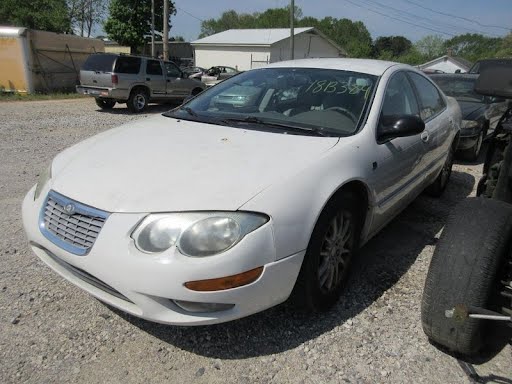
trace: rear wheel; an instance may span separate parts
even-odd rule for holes
[[[498,324],[483,320],[470,318],[460,319],[445,317],[445,311],[455,308],[479,307],[496,311],[500,311],[499,296],[500,280],[507,254],[510,250],[510,242],[512,235],[512,205],[503,202],[484,198],[468,198],[458,205],[449,219],[434,252],[426,280],[422,302],[421,314],[423,329],[430,340],[457,354],[471,356],[481,351],[486,343],[491,343],[492,327],[498,327]],[[492,349],[497,352],[496,345],[491,345]]]
[[[115,106],[116,102],[115,100],[107,99],[95,98],[95,101],[98,107],[105,110],[109,110],[113,108]]]
[[[292,299],[296,305],[310,311],[325,311],[334,305],[340,296],[346,281],[352,257],[357,250],[360,232],[361,220],[358,208],[360,204],[352,193],[341,193],[326,205],[315,226],[292,295]]]
[[[129,98],[127,102],[127,106],[130,111],[135,113],[139,113],[144,111],[149,103],[149,97],[147,91],[143,88],[135,88],[131,93]]]
[[[435,197],[440,197],[443,193],[447,186],[451,175],[454,157],[454,153],[452,145],[450,146],[450,149],[442,169],[440,173],[433,183],[429,186],[425,190],[428,195]]]

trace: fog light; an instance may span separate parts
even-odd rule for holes
[[[194,302],[178,300],[174,300],[174,303],[181,308],[186,311],[196,313],[215,312],[224,311],[233,308],[235,304],[215,303],[206,303]]]

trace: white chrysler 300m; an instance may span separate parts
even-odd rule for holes
[[[237,75],[204,92],[178,108],[150,119],[143,119],[102,133],[59,153],[23,201],[23,222],[32,250],[57,273],[104,302],[137,316],[160,323],[189,325],[217,323],[243,317],[281,303],[291,296],[296,303],[314,311],[329,309],[340,296],[353,254],[361,246],[424,190],[439,196],[448,183],[462,115],[456,101],[444,95],[432,81],[410,66],[387,62],[351,59],[310,59],[278,63]]]

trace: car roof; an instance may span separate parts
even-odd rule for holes
[[[418,71],[411,66],[388,61],[375,60],[369,59],[336,58],[335,58],[312,58],[308,59],[304,59],[285,61],[274,63],[263,68],[271,68],[294,67],[307,68],[330,69],[342,70],[365,73],[378,76],[381,76],[385,71],[394,66],[398,66]]]

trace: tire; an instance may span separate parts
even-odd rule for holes
[[[427,194],[433,197],[440,197],[443,193],[447,186],[451,175],[454,157],[454,153],[453,146],[450,146],[450,149],[444,165],[440,173],[433,183],[426,188],[425,191]]]
[[[488,341],[493,327],[499,326],[495,323],[490,323],[483,320],[468,318],[462,320],[446,317],[444,312],[459,305],[476,307],[499,311],[498,294],[500,279],[507,253],[510,249],[510,241],[512,237],[512,206],[496,200],[481,198],[467,198],[457,206],[447,223],[433,255],[427,276],[422,299],[421,314],[423,330],[430,340],[456,354],[470,357],[476,355],[485,347],[484,340]]]
[[[104,110],[109,110],[113,108],[115,106],[116,102],[115,100],[96,98],[95,97],[95,101],[97,105],[97,106]]]
[[[477,141],[474,145],[474,146],[465,150],[459,152],[458,154],[460,158],[469,161],[476,161],[478,158],[480,154],[485,134],[484,130],[482,130],[479,135]]]
[[[149,103],[149,97],[147,91],[143,88],[135,88],[131,93],[129,98],[127,102],[127,107],[131,112],[136,113],[140,113],[144,111],[147,107]]]
[[[298,307],[310,312],[326,311],[337,302],[345,285],[349,270],[351,260],[358,248],[362,221],[360,213],[360,202],[352,193],[342,192],[328,203],[321,214],[313,230],[301,268],[291,296],[292,302]]]

